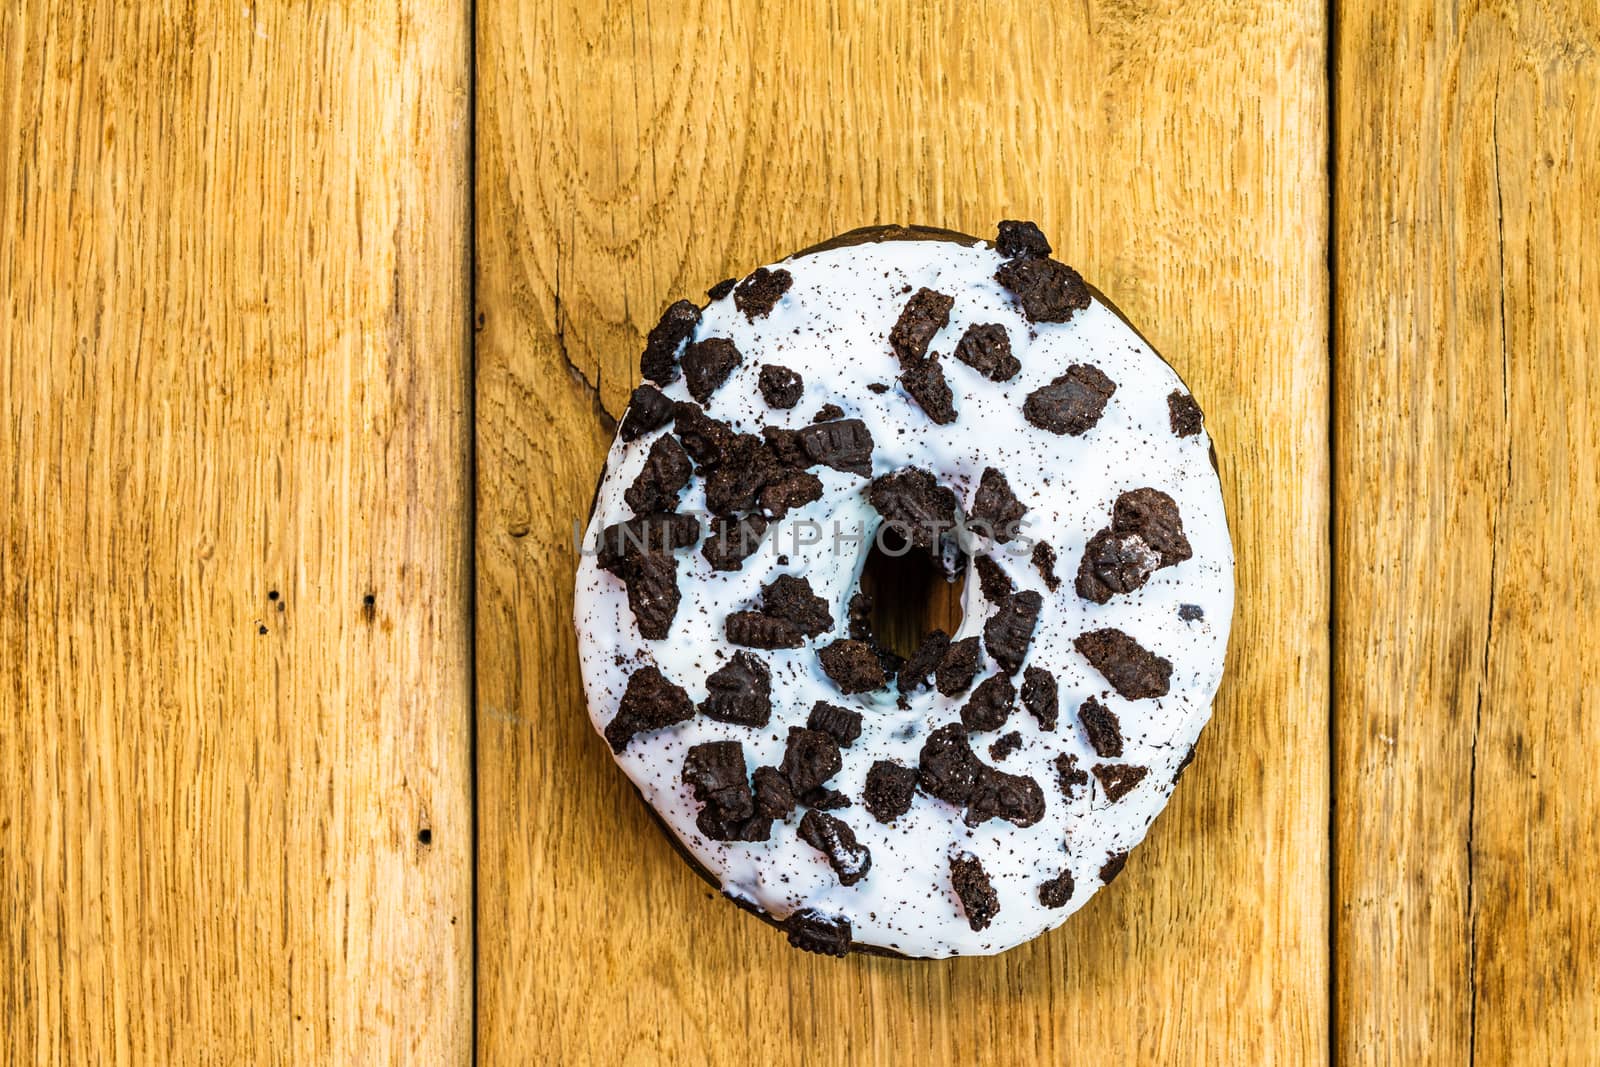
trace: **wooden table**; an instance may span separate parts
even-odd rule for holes
[[[1600,1049],[1600,8],[1586,1],[1242,0],[630,4],[557,0],[236,0],[232,3],[9,0],[0,11],[0,1061],[7,1063],[1073,1063],[1597,1063]],[[841,228],[909,220],[985,233],[1004,216],[1030,217],[1168,353],[1206,406],[1219,448],[1240,566],[1230,672],[1196,766],[1124,876],[1061,931],[999,958],[925,964],[805,957],[709,893],[651,828],[585,720],[569,616],[574,534],[658,308]]]

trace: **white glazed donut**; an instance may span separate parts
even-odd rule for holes
[[[1222,673],[1233,599],[1231,546],[1211,448],[1198,408],[1171,367],[1051,250],[1032,224],[1003,222],[995,244],[945,231],[886,227],[854,232],[712,290],[708,307],[675,303],[650,335],[636,392],[606,461],[576,574],[575,619],[590,715],[622,768],[695,866],[730,898],[783,927],[799,948],[937,958],[1001,952],[1057,926],[1115,874],[1166,802],[1205,722]],[[875,643],[855,595],[868,548],[888,520],[891,541],[968,568],[959,631],[930,637],[906,664]]]

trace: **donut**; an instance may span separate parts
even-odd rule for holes
[[[1120,872],[1190,762],[1222,674],[1233,603],[1232,551],[1214,454],[1200,407],[1174,371],[1103,297],[1060,260],[1034,224],[1005,220],[994,241],[919,226],[853,231],[707,291],[707,303],[673,302],[647,336],[638,385],[617,428],[580,546],[573,610],[589,716],[619,765],[689,862],[729,899],[782,929],[795,947],[834,956],[854,951],[922,959],[1000,953],[1059,925]],[[960,625],[897,652],[874,634],[861,574],[873,551],[922,554],[963,583]]]

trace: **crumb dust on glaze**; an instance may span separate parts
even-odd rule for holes
[[[1232,551],[1207,433],[1174,434],[1168,396],[1188,392],[1172,369],[1109,307],[1097,298],[1065,323],[1031,322],[993,275],[1006,260],[986,242],[947,239],[850,243],[793,256],[779,264],[793,279],[767,315],[750,318],[729,292],[706,307],[689,340],[730,338],[743,359],[710,395],[704,411],[742,433],[804,426],[828,403],[871,429],[873,479],[912,466],[929,470],[970,510],[985,468],[1001,471],[1027,510],[1023,546],[981,544],[1018,590],[1039,593],[1044,604],[1022,667],[1047,667],[1058,682],[1059,723],[1048,732],[1018,703],[1001,729],[971,731],[971,747],[981,760],[1043,787],[1044,815],[1028,827],[997,818],[969,827],[962,807],[916,791],[908,811],[887,825],[870,816],[862,800],[868,771],[880,759],[915,767],[930,731],[959,721],[971,690],[948,698],[929,686],[898,706],[896,688],[847,696],[821,670],[817,650],[846,635],[847,610],[880,517],[865,495],[871,479],[818,466],[824,496],[773,522],[778,534],[734,571],[715,571],[697,548],[675,552],[681,604],[664,640],[641,638],[624,585],[586,552],[579,560],[575,613],[585,690],[596,729],[612,721],[632,672],[653,664],[698,706],[707,696],[707,678],[739,652],[723,636],[726,616],[759,605],[762,587],[783,574],[803,576],[830,607],[834,628],[797,648],[755,652],[771,671],[771,719],[765,727],[740,726],[698,714],[681,724],[637,736],[615,759],[683,845],[731,896],[779,919],[804,909],[849,920],[852,942],[918,957],[993,954],[1059,925],[1102,885],[1102,869],[1138,844],[1172,792],[1174,777],[1204,725],[1221,676],[1232,609]],[[701,807],[681,778],[688,749],[710,741],[739,741],[749,770],[781,764],[790,726],[804,726],[818,700],[861,712],[861,731],[827,785],[852,801],[829,814],[843,818],[872,858],[867,876],[846,887],[822,853],[799,838],[802,804],[759,842],[710,841],[695,826]],[[1193,555],[1101,605],[1079,597],[1073,581],[1089,540],[1109,526],[1118,495],[1150,486],[1176,501]],[[906,393],[889,335],[909,298],[923,287],[954,297],[947,324],[931,338],[958,415],[940,426]],[[1117,385],[1096,425],[1078,437],[1046,432],[1023,417],[1025,398],[1080,363],[1096,368]],[[1156,699],[1126,700],[1073,645],[1076,636],[1101,629],[1119,629],[1172,664],[1169,691]],[[584,542],[634,514],[622,498],[667,425],[629,442],[614,440]],[[958,340],[975,324],[1002,324],[1021,369],[1007,381],[994,381],[951,356]],[[976,857],[992,885],[999,906],[982,930],[972,929],[951,878],[952,857]],[[1115,802],[1095,775],[1069,801],[1058,784],[1057,760],[1065,753],[1082,769],[1109,763],[1148,768],[1148,773]],[[1077,711],[1091,697],[1116,714],[1123,754],[1107,761],[1090,745]],[[796,405],[775,410],[762,394],[761,370],[772,363],[799,373],[804,391]],[[995,611],[969,572],[957,640],[981,635]],[[1059,583],[1052,591],[1028,551],[1036,540],[1051,544]],[[1076,891],[1058,908],[1042,904],[1039,889],[1066,873]],[[705,479],[695,477],[680,497],[679,512],[706,513]],[[810,520],[825,531],[818,544],[794,543],[794,524]],[[829,535],[835,523],[868,539],[836,550]],[[691,399],[681,376],[659,389],[674,401]],[[986,646],[977,682],[999,669]],[[1008,754],[996,762],[988,749],[1004,735]]]

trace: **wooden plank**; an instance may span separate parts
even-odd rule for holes
[[[1600,1050],[1600,897],[1600,818],[1597,642],[1600,432],[1595,354],[1600,336],[1600,213],[1600,13],[1592,4],[1486,5],[1359,0],[1339,5],[1337,84],[1336,569],[1336,980],[1339,1059],[1351,1063],[1592,1063]]]
[[[463,3],[80,3],[9,0],[0,16],[0,602],[0,1063],[462,1062],[471,1053],[471,875],[467,364],[467,19]]]
[[[478,8],[478,569],[480,1061],[518,1062],[534,1039],[552,1062],[1310,1062],[1328,1056],[1327,802],[1328,550],[1325,37],[1320,3],[890,3],[685,6],[522,0]],[[1033,217],[1166,351],[1206,405],[1218,438],[1238,549],[1240,601],[1231,670],[1199,762],[1125,875],[1062,931],[1002,957],[936,964],[806,957],[708,891],[655,830],[585,719],[570,618],[575,522],[582,520],[646,330],[663,304],[849,226],[908,220],[986,233],[1005,216]]]

